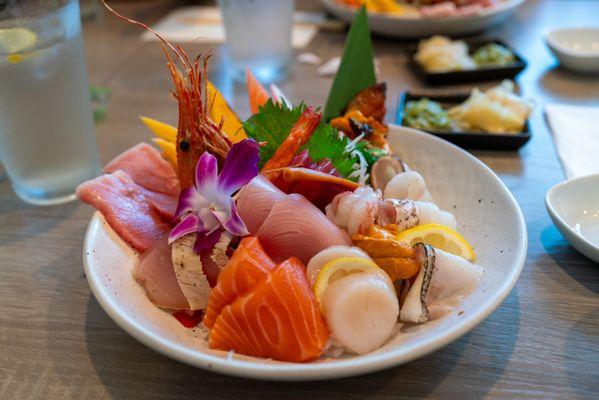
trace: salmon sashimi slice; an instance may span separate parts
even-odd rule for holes
[[[239,297],[232,303],[224,308],[215,323],[210,334],[209,342],[210,348],[227,351],[232,350],[241,354],[290,362],[303,362],[313,360],[321,356],[329,336],[327,327],[306,277],[304,265],[296,258],[290,258],[277,266],[251,291]]]
[[[247,237],[242,239],[239,245],[226,265],[220,273],[216,286],[211,291],[203,322],[206,327],[212,328],[217,318],[224,307],[230,304],[239,296],[244,294],[255,287],[258,282],[266,276],[276,265],[264,251],[259,241],[256,237]]]

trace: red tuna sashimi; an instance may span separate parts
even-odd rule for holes
[[[91,205],[101,212],[109,224],[122,239],[141,252],[147,250],[155,241],[163,236],[169,231],[171,226],[165,216],[174,212],[172,207],[177,204],[172,201],[172,197],[160,196],[138,185],[124,172],[119,170],[111,174],[106,174],[89,181],[85,182],[78,186],[76,193],[80,200]],[[169,199],[168,204],[164,199]]]
[[[234,301],[238,296],[243,294],[250,290],[275,267],[274,263],[264,251],[258,239],[254,237],[247,237],[242,239],[238,247],[229,261],[220,273],[217,284],[211,292],[203,321],[205,326],[212,328],[215,321],[223,308]]]
[[[111,173],[117,170],[123,170],[132,178],[134,182],[143,187],[150,190],[175,196],[179,195],[180,190],[178,178],[172,166],[162,157],[158,151],[151,146],[145,143],[140,143],[116,157],[104,167],[105,172]]]
[[[292,258],[275,267],[253,290],[239,297],[231,304],[224,308],[215,323],[210,335],[209,344],[211,348],[225,351],[232,350],[241,354],[291,362],[303,362],[315,359],[321,355],[329,337],[329,333],[305,274],[305,267],[298,259]]]
[[[256,233],[270,212],[276,202],[285,199],[287,196],[262,175],[259,175],[253,179],[240,191],[237,203],[237,209],[238,213],[246,225],[250,234]]]
[[[351,246],[349,235],[334,224],[316,207],[300,194],[291,194],[276,203],[256,234],[265,251],[270,255],[275,262],[280,262],[294,256],[306,264],[316,254],[326,248],[336,245],[346,245]]]
[[[144,254],[139,264],[136,265],[133,271],[133,277],[144,289],[148,298],[157,306],[172,309],[189,309],[189,305],[185,297],[178,284],[172,262],[171,253],[171,248],[168,244],[167,235],[155,242],[151,248]]]

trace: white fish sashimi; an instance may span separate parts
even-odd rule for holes
[[[200,255],[196,254],[193,249],[196,237],[196,234],[189,234],[175,241],[172,245],[172,262],[178,284],[189,304],[191,310],[198,310],[205,309],[207,305],[211,289],[208,280],[203,271]]]
[[[457,225],[457,221],[455,217],[452,213],[439,209],[439,207],[432,203],[428,202],[416,201],[417,212],[419,220],[419,225],[434,223],[443,225],[448,227],[456,231]]]
[[[433,198],[428,190],[425,182],[422,176],[416,171],[411,170],[396,174],[389,182],[384,189],[384,199],[390,198],[402,200],[411,200],[418,201],[433,202]]]
[[[189,309],[189,305],[185,297],[178,284],[174,271],[171,259],[171,248],[168,244],[166,236],[159,240],[142,256],[141,260],[134,268],[132,273],[135,280],[143,287],[149,300],[155,305],[159,307],[178,310],[182,310]]]
[[[332,246],[321,251],[311,258],[307,266],[307,276],[312,287],[315,285],[319,272],[325,264],[335,259],[349,257],[357,257],[371,260],[370,256],[360,249],[358,247],[337,245],[338,246]]]
[[[439,249],[435,249],[435,268],[428,293],[426,299],[427,304],[444,301],[456,296],[467,296],[475,289],[483,275],[483,270],[480,266],[476,265],[461,257],[451,254]]]
[[[417,225],[421,225],[433,223],[444,225],[455,230],[457,227],[457,221],[452,213],[441,210],[434,203],[408,200],[399,200],[390,198],[382,201],[378,217],[378,220],[382,225],[393,224],[397,225],[397,230],[402,231]]]
[[[483,275],[483,269],[460,257],[432,247],[427,245],[418,244],[414,247],[423,266],[416,279],[409,289],[401,307],[400,318],[403,322],[422,323],[437,318],[452,310],[461,300],[475,289]]]
[[[355,273],[344,277],[332,283],[325,291],[323,297],[323,307],[325,318],[334,338],[349,350],[358,354],[364,354],[375,350],[385,343],[393,332],[399,313],[399,303],[394,289],[390,281],[375,273]]]

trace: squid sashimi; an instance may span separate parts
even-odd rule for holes
[[[411,170],[403,172],[401,172],[395,175],[385,186],[383,194],[385,199],[390,198],[404,200],[409,200],[429,202],[433,202],[433,198],[428,190],[425,182],[422,176],[418,172]]]
[[[247,237],[242,239],[238,247],[229,261],[220,274],[216,285],[210,294],[208,305],[205,311],[204,324],[207,328],[212,328],[222,309],[231,303],[239,296],[244,294],[250,290],[275,267],[274,263],[264,251],[259,241],[256,237]]]
[[[401,320],[406,322],[421,323],[434,319],[450,311],[466,296],[472,292],[484,274],[482,268],[460,257],[421,243],[414,246],[418,261],[423,265],[414,282],[405,282],[402,288],[402,302],[400,314]]]
[[[227,351],[231,350],[247,355],[291,362],[306,362],[317,358],[322,354],[329,337],[328,330],[313,293],[306,278],[304,265],[297,258],[291,258],[277,266],[251,291],[239,297],[231,304],[225,307],[216,320],[209,337],[210,348]]]
[[[256,234],[265,250],[277,263],[294,256],[306,263],[316,254],[326,248],[336,245],[351,245],[351,241],[348,235],[331,222],[327,218],[320,210],[302,196],[297,194],[291,194],[276,203]]]
[[[165,235],[170,229],[170,220],[166,214],[173,215],[176,204],[170,196],[150,191],[135,183],[129,175],[119,169],[115,173],[103,175],[83,183],[77,187],[76,194],[80,200],[91,205],[101,212],[109,224],[123,240],[130,244],[134,248],[142,252],[150,248],[155,241]]]
[[[145,188],[156,192],[169,194],[174,196],[178,196],[180,191],[179,182],[173,167],[163,158],[158,151],[151,146],[145,143],[140,143],[116,157],[104,167],[104,172],[111,173],[120,170],[125,172],[139,185]]]
[[[283,200],[288,196],[275,186],[267,179],[260,175],[250,181],[239,193],[237,203],[237,212],[244,222],[250,234],[256,233],[264,221],[277,201]]]
[[[332,283],[326,290],[323,297],[323,308],[327,323],[334,338],[351,351],[358,354],[364,354],[379,348],[391,335],[396,325],[399,312],[399,305],[396,293],[391,280],[383,273],[355,273],[346,276]]]
[[[171,258],[171,251],[166,235],[153,245],[142,257],[140,262],[135,267],[133,271],[133,277],[144,289],[149,300],[158,307],[185,310],[189,309],[189,304],[178,284]]]

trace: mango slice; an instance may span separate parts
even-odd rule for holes
[[[208,109],[212,120],[218,125],[224,118],[224,123],[222,128],[224,132],[233,143],[235,143],[247,138],[241,122],[238,116],[233,111],[222,95],[209,80],[207,83],[206,97],[208,100]]]

